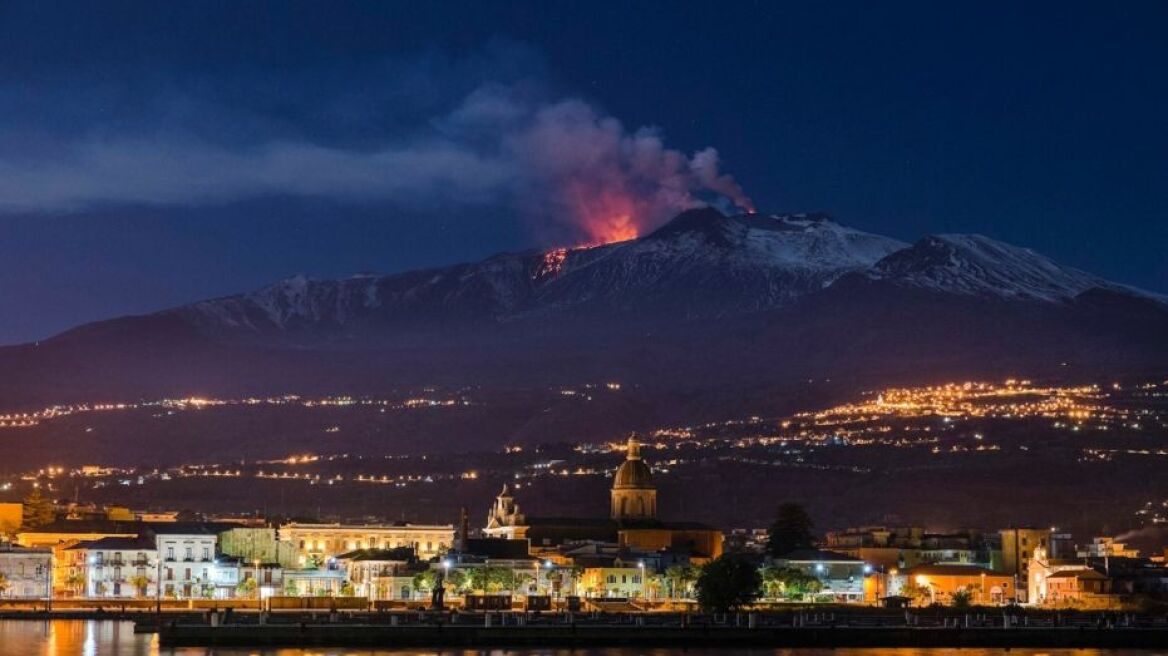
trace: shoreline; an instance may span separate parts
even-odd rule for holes
[[[1113,648],[1168,649],[1168,620],[1165,616],[1086,612],[1057,618],[1021,615],[1006,623],[1002,614],[975,613],[941,613],[908,616],[904,613],[856,614],[747,613],[722,617],[679,614],[539,614],[505,613],[477,614],[419,613],[257,612],[195,611],[188,609],[164,609],[160,617],[153,609],[97,609],[9,610],[0,613],[2,620],[46,621],[61,620],[133,622],[135,633],[159,633],[159,644],[166,647],[280,647],[284,646],[445,648],[582,647],[870,648]]]
[[[1026,628],[817,628],[663,627],[623,626],[497,627],[463,626],[401,627],[378,625],[352,625],[218,626],[177,624],[161,627],[160,644],[164,646],[218,646],[267,647],[271,646],[394,647],[450,648],[457,647],[582,647],[599,646],[676,647],[803,647],[826,648],[849,647],[1116,648],[1163,648],[1168,645],[1168,629]]]

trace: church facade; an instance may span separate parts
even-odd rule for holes
[[[615,543],[622,547],[658,552],[684,552],[692,562],[702,563],[722,555],[722,531],[701,524],[688,522],[665,522],[658,519],[657,492],[650,466],[643,460],[639,443],[634,439],[629,439],[625,459],[616,471],[610,493],[610,516],[606,518],[541,517],[525,515],[506,484],[490,509],[483,533],[485,537],[528,540],[532,555],[547,554],[567,545],[586,542]]]

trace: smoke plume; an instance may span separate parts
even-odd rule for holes
[[[75,141],[24,152],[0,146],[0,211],[75,211],[99,204],[165,204],[202,206],[273,195],[302,195],[360,202],[376,201],[407,209],[427,210],[502,207],[518,211],[545,242],[594,244],[631,238],[654,228],[676,212],[721,198],[747,210],[751,202],[734,178],[724,172],[717,150],[706,148],[688,155],[666,146],[661,131],[650,127],[631,129],[589,102],[578,98],[547,99],[526,86],[512,83],[480,85],[438,113],[400,129],[386,130],[369,144],[354,140],[331,143],[310,133],[273,135],[237,143],[168,124],[144,134],[107,133],[96,129]]]

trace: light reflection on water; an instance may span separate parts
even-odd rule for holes
[[[443,650],[392,649],[376,650],[357,648],[285,648],[263,649],[231,648],[190,648],[160,649],[155,634],[134,634],[132,622],[71,620],[42,621],[20,620],[0,620],[0,656],[108,656],[444,656],[671,656],[682,654],[689,656],[726,656],[734,653],[761,656],[1168,656],[1168,650],[1030,649],[960,649],[950,648],[928,649],[903,648],[851,649],[762,649],[755,650],[679,649],[675,648],[647,649],[639,648]]]

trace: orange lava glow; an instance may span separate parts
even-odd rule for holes
[[[585,232],[582,246],[594,246],[633,239],[639,236],[642,227],[636,218],[647,216],[648,207],[638,207],[639,203],[631,197],[611,191],[597,192],[576,194],[575,212],[580,219],[579,226]]]

